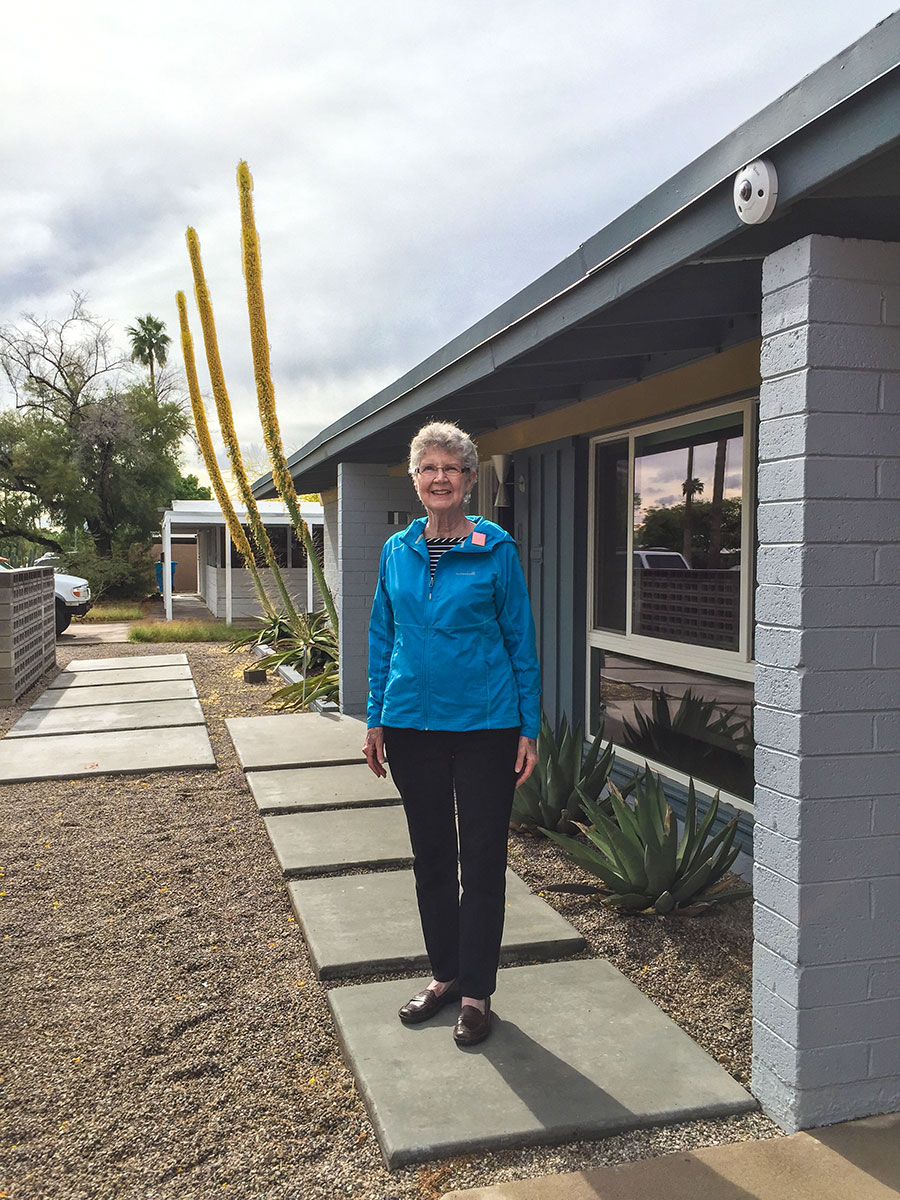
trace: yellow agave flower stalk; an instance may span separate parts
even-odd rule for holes
[[[195,230],[189,226],[186,237],[195,285],[195,295],[199,311],[210,379],[222,436],[240,495],[248,515],[248,520],[255,542],[264,555],[285,607],[285,614],[292,627],[299,628],[296,610],[285,585],[246,474],[234,424],[230,402],[225,384],[210,296],[202,266],[199,239]]]
[[[252,352],[260,418],[275,485],[290,513],[294,526],[302,536],[308,559],[334,631],[338,631],[337,610],[317,555],[310,530],[301,513],[299,500],[286,461],[275,404],[261,275],[261,260],[252,199],[253,183],[248,164],[243,160],[236,171],[240,199],[243,268],[246,287]]]
[[[197,438],[214,493],[221,508],[231,537],[252,577],[264,611],[269,618],[276,615],[258,572],[253,551],[230,500],[213,448],[197,374],[192,335],[190,331],[185,296],[180,290],[176,295],[184,363]]]

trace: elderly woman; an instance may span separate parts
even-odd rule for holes
[[[410,445],[409,472],[426,515],[389,539],[383,550],[370,624],[368,726],[363,752],[373,773],[384,777],[386,757],[403,802],[413,850],[418,907],[433,980],[399,1010],[401,1022],[424,1022],[451,1001],[462,999],[453,1037],[461,1047],[480,1043],[490,1033],[490,997],[495,989],[504,914],[508,828],[514,788],[526,780],[535,766],[540,714],[540,680],[531,610],[514,540],[499,525],[464,512],[477,472],[477,449],[469,436],[451,423],[430,423],[420,430]]]

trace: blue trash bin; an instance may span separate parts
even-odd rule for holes
[[[157,560],[154,565],[158,589],[160,594],[163,595],[162,560]],[[171,570],[171,587],[174,592],[175,570],[178,564],[176,560],[171,562],[170,566]]]

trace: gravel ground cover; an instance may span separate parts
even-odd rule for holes
[[[0,786],[0,1118],[0,1200],[203,1200],[224,1194],[247,1200],[397,1200],[408,1197],[436,1200],[448,1190],[604,1164],[729,1141],[777,1135],[778,1129],[761,1114],[697,1122],[558,1147],[475,1155],[389,1172],[383,1166],[364,1106],[340,1056],[322,985],[315,979],[270,847],[223,723],[225,717],[261,714],[274,687],[244,685],[240,673],[251,660],[220,645],[110,646],[58,650],[60,668],[72,658],[187,652],[209,727],[219,770]],[[659,922],[610,914],[585,897],[550,895],[546,898],[584,932],[592,952],[609,958],[743,1083],[749,1071],[749,902],[701,918]],[[513,836],[511,864],[537,890],[550,881],[581,877],[545,842]],[[3,734],[49,681],[49,675],[16,706],[2,711]]]

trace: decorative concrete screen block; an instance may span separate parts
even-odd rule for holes
[[[11,704],[51,667],[55,665],[55,601],[53,568],[39,567],[10,571],[0,571],[0,703]]]
[[[900,856],[900,579],[897,550],[900,527],[900,325],[892,297],[900,294],[900,246],[812,236],[779,251],[765,261],[763,275],[757,597],[754,1045],[754,1091],[769,1113],[790,1132],[900,1108],[900,986],[878,985],[900,962],[898,863]]]

